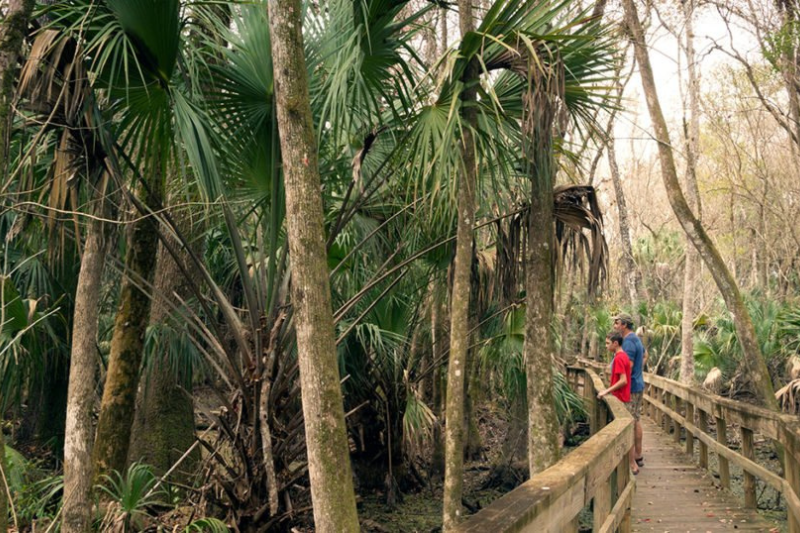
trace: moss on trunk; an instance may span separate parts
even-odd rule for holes
[[[525,261],[526,315],[524,358],[526,366],[529,431],[528,447],[530,475],[540,472],[555,463],[559,456],[559,426],[556,411],[552,373],[554,345],[551,330],[554,301],[554,236],[553,213],[554,206],[553,187],[555,164],[553,157],[553,127],[559,105],[559,91],[562,86],[562,74],[557,66],[549,65],[546,59],[538,61],[531,60],[529,84],[531,88],[525,96],[525,116],[524,133],[525,153],[528,159],[531,188],[531,197]]]
[[[360,530],[356,508],[336,349],[326,248],[317,147],[313,127],[302,31],[302,9],[300,0],[273,0],[268,4],[269,13],[277,114],[285,184],[287,226],[292,278],[291,300],[295,313],[295,326],[311,491],[316,531],[320,533],[354,533]]]
[[[138,219],[130,225],[127,240],[128,245],[119,303],[114,325],[106,379],[93,454],[94,476],[96,480],[114,470],[120,471],[125,468],[128,452],[145,337],[152,299],[140,287],[149,285],[152,281],[157,251],[157,223],[151,215]],[[149,186],[139,188],[139,198],[146,198],[145,204],[152,207],[160,206],[162,189],[161,176],[155,172]]]
[[[157,474],[162,475],[177,461],[194,442],[194,411],[192,399],[183,389],[191,391],[192,375],[179,376],[169,363],[173,358],[166,351],[170,343],[161,343],[162,350],[153,355],[152,365],[138,394],[130,450],[128,454],[129,462],[143,462],[152,466]],[[174,300],[176,295],[184,301],[190,296],[191,289],[180,267],[163,245],[159,245],[154,278],[154,293],[149,322],[151,328],[166,323],[175,329],[176,334],[181,330],[181,319],[171,320],[172,308],[166,300]],[[201,256],[202,239],[191,239],[194,233],[190,214],[175,213],[174,218],[179,232],[191,243],[198,243],[194,252]],[[198,451],[184,460],[173,479],[181,482],[186,481],[195,468],[200,457]],[[179,260],[191,270],[192,263],[188,253],[184,249],[180,254]],[[173,241],[174,249],[181,250],[180,246],[173,237],[168,237]]]

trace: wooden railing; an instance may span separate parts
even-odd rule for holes
[[[694,455],[695,438],[699,447],[699,463],[702,468],[709,469],[708,452],[717,454],[718,472],[722,488],[730,489],[730,462],[743,469],[744,507],[755,508],[757,504],[756,477],[782,494],[786,502],[790,533],[800,533],[800,432],[799,417],[781,414],[748,404],[714,395],[659,376],[645,373],[644,412],[667,432],[671,432],[677,443],[685,436],[685,450],[690,456]],[[777,443],[776,449],[782,450],[784,478],[756,462],[754,435],[757,433]],[[735,426],[739,428],[741,447],[737,450],[729,448],[729,437]],[[604,373],[608,373],[608,365],[580,360],[582,364]],[[715,429],[714,436],[709,432],[709,420],[714,420]]]
[[[553,466],[535,476],[468,519],[455,530],[461,533],[560,532],[578,531],[578,514],[588,505],[592,504],[593,532],[613,533],[618,530],[624,533],[630,532],[630,507],[634,489],[634,481],[630,475],[628,453],[633,443],[633,419],[620,401],[610,395],[598,402],[596,393],[605,387],[599,376],[591,369],[569,367],[567,373],[568,383],[583,396],[589,415],[592,436],[583,444]]]

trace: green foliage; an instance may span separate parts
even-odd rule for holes
[[[231,531],[226,524],[220,520],[213,518],[204,518],[193,521],[184,528],[182,533],[228,533]]]
[[[104,482],[99,488],[108,498],[112,502],[100,528],[118,527],[123,532],[142,530],[144,524],[144,520],[149,514],[149,506],[161,504],[162,491],[155,488],[158,480],[149,466],[144,464],[134,463],[129,466],[124,475],[116,471],[109,475],[104,476]]]
[[[57,515],[63,491],[63,475],[48,475],[33,462],[26,459],[22,454],[7,445],[5,449],[6,467],[5,476],[13,498],[17,519],[22,526],[29,526],[33,521],[49,518],[53,519]]]
[[[489,340],[480,351],[484,373],[500,376],[499,388],[503,396],[512,399],[519,396],[526,396],[527,382],[523,358],[524,329],[525,325],[525,306],[519,306],[511,309],[486,327],[484,334]],[[565,377],[555,366],[553,370],[554,391],[557,413],[560,423],[564,424],[585,416],[583,400],[568,384]]]

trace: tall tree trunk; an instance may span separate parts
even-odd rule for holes
[[[612,180],[616,196],[622,246],[624,270],[623,279],[629,301],[633,311],[637,311],[639,299],[637,281],[640,276],[634,260],[630,230],[630,223],[624,190],[622,186],[621,175],[617,162],[613,132],[608,136],[606,144]]]
[[[562,76],[555,67],[532,60],[529,69],[529,89],[525,96],[524,151],[528,159],[531,190],[531,200],[525,261],[526,315],[524,354],[526,367],[529,433],[528,457],[531,476],[546,469],[559,459],[559,427],[556,410],[552,374],[554,344],[551,329],[553,315],[554,281],[553,260],[554,246],[553,209],[554,204],[553,189],[555,166],[553,158],[553,129],[559,104],[558,99]]]
[[[138,393],[130,449],[128,455],[129,462],[137,461],[150,464],[159,475],[167,471],[185,452],[194,443],[194,410],[191,395],[192,375],[178,375],[176,369],[170,367],[171,358],[166,344],[154,355],[153,365]],[[176,301],[175,295],[184,302],[191,294],[188,281],[164,245],[159,244],[153,284],[153,294],[149,322],[150,328],[166,324],[174,329],[176,334],[181,331],[181,319],[171,320],[172,308],[166,301]],[[191,213],[183,212],[175,215],[176,223],[181,234],[193,244],[201,242],[190,237],[198,232],[192,232]],[[178,472],[190,475],[199,458],[199,452],[184,460]],[[192,264],[188,251],[182,249],[172,237],[168,236],[173,241],[174,249],[180,250],[180,261],[191,269]],[[179,480],[189,477],[178,475]],[[194,250],[202,255],[201,250]]]
[[[435,296],[431,305],[431,328],[432,350],[431,356],[433,368],[432,387],[432,404],[437,421],[433,431],[433,449],[431,461],[431,476],[439,479],[444,473],[444,441],[441,428],[441,424],[443,417],[443,382],[442,365],[440,357],[444,350],[444,338],[442,310],[442,305]]]
[[[336,350],[327,259],[317,150],[311,112],[302,30],[302,9],[300,0],[275,0],[268,2],[278,121],[285,182],[286,214],[292,274],[291,296],[294,309],[309,471],[316,532],[324,533],[359,532]]]
[[[778,408],[774,395],[774,390],[764,358],[757,340],[752,321],[738,287],[717,249],[700,222],[691,211],[680,185],[670,142],[669,133],[658,98],[652,69],[641,23],[633,0],[624,0],[625,22],[633,44],[636,58],[639,65],[643,88],[658,144],[662,176],[670,203],[676,217],[708,268],[734,320],[738,338],[742,346],[745,365],[756,389],[756,393],[767,407],[774,410]]]
[[[11,106],[16,86],[16,67],[24,38],[27,34],[28,22],[35,3],[34,0],[9,0],[6,14],[0,23],[0,175],[4,176],[8,164],[7,157],[7,152],[10,140],[10,132],[13,115]]]
[[[16,84],[16,67],[23,41],[27,33],[28,22],[34,5],[34,0],[9,0],[5,17],[0,22],[0,175],[5,176],[8,165],[8,148],[10,141],[10,133],[13,113],[11,106]],[[0,531],[8,531],[8,497],[4,482],[0,487]],[[6,468],[4,439],[0,428],[0,468],[5,478]],[[3,415],[0,411],[0,422]]]
[[[475,190],[477,179],[477,163],[472,129],[477,125],[477,112],[471,105],[476,99],[476,81],[478,74],[477,65],[473,62],[467,68],[463,79],[465,88],[462,93],[462,107],[461,111],[463,122],[461,145],[461,169],[457,191],[457,234],[451,302],[451,322],[446,400],[445,453],[445,470],[443,504],[443,532],[451,531],[461,519],[462,509],[465,394],[465,384],[469,343],[469,323],[471,292],[471,275],[474,219],[475,213]],[[462,38],[474,29],[474,24],[471,0],[459,0],[459,24]]]
[[[64,454],[64,493],[62,513],[62,532],[67,533],[86,533],[91,530],[92,508],[92,460],[93,425],[92,416],[96,384],[97,356],[96,347],[100,299],[102,290],[102,275],[108,246],[103,221],[96,219],[90,222],[83,252],[75,299],[67,406]],[[98,204],[104,203],[103,193],[98,191]],[[94,211],[102,216],[105,210],[100,207]]]
[[[695,5],[695,0],[684,0],[682,4],[686,39],[685,51],[689,78],[689,116],[688,125],[685,129],[687,162],[685,179],[688,204],[699,223],[702,219],[701,203],[697,178],[697,165],[699,153],[699,117],[700,77],[697,67],[694,40],[693,21]],[[684,277],[683,298],[680,381],[690,385],[694,380],[693,331],[694,318],[697,313],[697,288],[700,259],[699,252],[691,245],[691,241],[687,236]]]
[[[465,460],[479,460],[483,448],[475,411],[476,406],[479,401],[482,385],[480,381],[480,363],[478,359],[479,351],[477,345],[479,341],[478,318],[475,313],[471,313],[470,318],[470,343],[466,366],[467,376],[465,400],[465,431],[464,454]],[[476,297],[473,292],[472,298]]]
[[[128,229],[125,267],[115,321],[93,455],[95,480],[115,470],[121,471],[125,468],[130,442],[145,336],[151,305],[151,297],[144,290],[152,281],[158,248],[157,237],[158,226],[153,216],[144,216],[131,224]],[[152,172],[152,178],[147,187],[143,185],[138,188],[138,197],[145,199],[144,204],[153,207],[161,204],[163,186],[161,172]]]

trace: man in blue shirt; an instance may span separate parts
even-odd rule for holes
[[[640,421],[643,392],[644,388],[643,371],[646,355],[645,349],[641,341],[634,332],[634,323],[632,317],[626,313],[622,313],[614,318],[614,329],[622,335],[623,339],[622,349],[626,352],[632,364],[631,389],[630,409],[635,421],[634,457],[639,466],[643,465],[642,444],[642,427]]]

